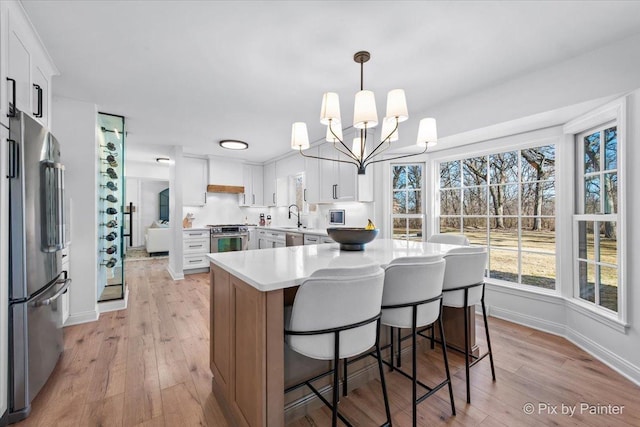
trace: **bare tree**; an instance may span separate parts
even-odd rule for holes
[[[534,193],[534,201],[533,212],[534,218],[531,229],[533,231],[537,231],[542,228],[541,219],[543,202],[544,188],[544,184],[541,182],[548,178],[554,172],[555,160],[555,150],[551,149],[551,146],[545,146],[522,150],[521,154],[523,158],[533,169],[535,174],[533,183]]]

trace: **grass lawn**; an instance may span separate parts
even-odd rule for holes
[[[556,244],[555,231],[545,230],[540,231],[522,230],[521,247],[521,278],[520,283],[555,290],[556,264],[555,248]],[[492,229],[489,241],[490,253],[489,266],[490,270],[489,277],[518,283],[518,229]],[[614,268],[600,267],[600,305],[617,312],[617,296],[618,270]],[[617,266],[617,240],[601,236],[599,260]],[[580,288],[581,297],[595,303],[595,283],[596,269],[592,263],[590,268],[586,268],[586,283],[582,284]],[[485,227],[476,229],[465,229],[464,233],[472,244],[487,246],[487,233]],[[594,260],[594,251],[593,234],[587,236],[588,259]],[[410,230],[410,240],[422,240],[421,230]],[[394,238],[404,238],[405,228],[394,230]],[[452,232],[459,233],[459,229],[441,229],[442,233]]]

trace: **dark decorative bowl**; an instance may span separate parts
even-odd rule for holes
[[[364,245],[375,239],[380,230],[376,229],[368,230],[364,228],[336,227],[327,228],[327,232],[330,238],[340,244],[340,250],[356,251],[360,251],[364,250]]]

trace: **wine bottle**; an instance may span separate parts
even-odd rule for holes
[[[117,262],[116,258],[111,257],[107,262],[102,264],[103,266],[104,264],[107,268],[111,268],[115,267],[115,266]]]
[[[105,226],[108,228],[114,228],[118,226],[117,221],[115,220],[111,220],[106,223],[102,223],[99,225],[104,226]]]
[[[110,142],[109,141],[106,145],[106,148],[111,151],[116,151],[117,149],[116,145],[114,143]]]
[[[106,186],[109,190],[113,191],[117,191],[118,190],[118,186],[117,188],[116,184],[111,181],[110,181],[108,182],[107,182]]]
[[[112,167],[108,167],[110,168],[107,168],[106,173],[112,179],[117,179],[118,177],[117,173],[115,171]]]
[[[105,252],[110,255],[116,253],[117,249],[117,246],[115,245],[113,245],[109,247],[105,250],[100,251],[103,252]]]
[[[118,199],[115,196],[111,195],[107,195],[106,198],[101,198],[101,200],[106,200],[112,203],[117,203]]]
[[[110,215],[116,215],[118,213],[117,209],[110,207],[106,209],[106,213]]]
[[[117,233],[113,232],[111,232],[104,237],[107,241],[114,241],[117,237]]]

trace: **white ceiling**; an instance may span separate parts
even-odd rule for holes
[[[174,145],[181,145],[190,153],[239,156],[250,161],[264,161],[288,152],[292,121],[306,121],[312,141],[323,137],[325,128],[318,122],[322,92],[333,91],[340,93],[343,123],[351,122],[354,93],[359,89],[359,66],[351,59],[357,50],[370,50],[372,58],[365,66],[365,88],[376,91],[379,115],[384,115],[387,90],[404,87],[411,117],[404,126],[416,126],[418,118],[428,115],[429,107],[575,56],[640,32],[640,2],[624,1],[544,2],[310,1],[40,1],[22,0],[26,10],[61,74],[54,81],[54,94],[96,103],[102,111],[126,116],[129,159],[154,159]],[[250,150],[236,153],[217,147],[219,139],[240,139],[249,142]]]

